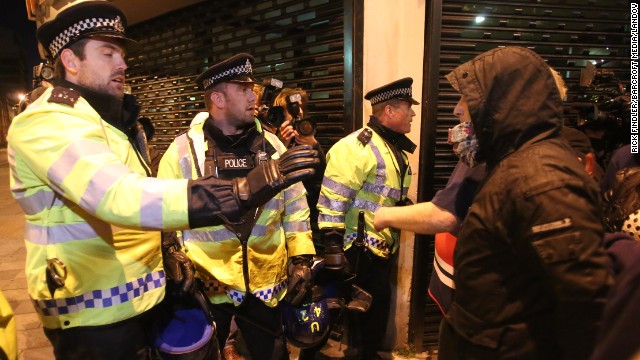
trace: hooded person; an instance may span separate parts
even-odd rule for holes
[[[598,189],[566,141],[560,135],[563,122],[561,98],[545,61],[529,49],[518,47],[503,47],[486,52],[453,70],[447,77],[454,88],[460,92],[471,117],[471,129],[478,141],[475,157],[479,162],[486,161],[488,176],[480,186],[461,228],[454,253],[456,294],[441,332],[439,357],[443,359],[489,358],[494,359],[585,359],[590,354],[597,333],[605,298],[611,282],[602,241],[603,233]]]

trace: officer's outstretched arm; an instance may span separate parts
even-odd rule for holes
[[[275,160],[271,159],[250,171],[246,177],[238,178],[228,181],[216,179],[213,175],[189,181],[189,226],[193,228],[236,222],[246,210],[262,205],[278,193],[296,182],[303,180],[314,175],[316,166],[320,163],[317,151],[313,150],[311,146],[297,146],[284,153],[280,158]]]

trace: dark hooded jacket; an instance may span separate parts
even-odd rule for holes
[[[610,281],[603,244],[603,227],[597,185],[585,171],[568,144],[559,135],[563,123],[561,99],[549,68],[539,56],[529,49],[518,47],[506,47],[489,51],[460,66],[446,77],[465,98],[479,143],[480,157],[487,161],[488,176],[479,190],[463,224],[454,253],[456,294],[447,319],[449,338],[441,339],[445,344],[439,351],[442,359],[586,359],[592,349]]]

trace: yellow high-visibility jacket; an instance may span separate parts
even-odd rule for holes
[[[17,340],[16,325],[13,310],[2,292],[0,292],[0,350],[6,355],[8,360],[18,360],[18,355]]]
[[[380,232],[375,231],[373,225],[373,214],[380,206],[394,206],[398,201],[406,199],[408,188],[411,181],[411,172],[405,152],[401,153],[407,166],[402,185],[399,164],[384,140],[373,129],[371,139],[365,144],[357,138],[366,127],[347,136],[336,143],[327,154],[327,163],[318,204],[319,216],[318,223],[320,229],[330,227],[345,228],[345,249],[350,248],[357,235],[358,212],[365,211],[365,245],[377,256],[386,258],[396,251],[399,245],[399,234],[396,230],[388,228]]]
[[[165,275],[162,264],[159,232],[151,230],[188,228],[187,180],[162,180],[146,177],[145,168],[124,133],[104,121],[83,97],[79,97],[75,103],[64,104],[51,96],[67,96],[50,88],[22,113],[14,118],[8,133],[8,152],[11,176],[10,183],[11,191],[25,213],[26,225],[24,236],[27,250],[26,271],[29,294],[44,326],[52,329],[111,324],[140,314],[161,302],[165,293]],[[52,291],[47,284],[46,276],[48,263],[55,267],[58,275],[64,279],[64,285]],[[66,268],[66,272],[58,265],[52,265],[59,260]]]
[[[309,213],[304,186],[299,182],[276,195],[263,206],[246,244],[242,243],[237,235],[225,226],[215,226],[183,231],[182,236],[186,253],[196,266],[198,276],[203,280],[207,294],[213,303],[233,303],[237,306],[246,296],[248,282],[249,292],[273,308],[286,294],[287,267],[287,257],[305,254],[315,254],[309,222]],[[179,178],[196,179],[198,174],[187,136],[191,138],[201,174],[205,174],[204,158],[209,145],[204,135],[203,128],[209,116],[205,111],[196,115],[187,133],[179,135],[166,151],[160,163],[158,176],[162,178]],[[276,160],[286,149],[276,136],[263,130],[256,119],[257,134],[277,150],[270,157]]]

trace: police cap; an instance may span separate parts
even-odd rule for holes
[[[205,71],[198,76],[195,80],[202,90],[206,90],[220,83],[227,82],[250,83],[258,82],[253,76],[252,65],[253,67],[254,58],[250,55],[243,52],[211,66]]]
[[[51,55],[55,59],[63,49],[71,45],[81,39],[93,36],[102,36],[121,39],[125,42],[125,45],[131,45],[138,44],[133,40],[125,36],[125,29],[127,25],[124,13],[114,5],[106,1],[85,1],[73,5],[59,13],[55,18],[41,25],[37,32],[37,38],[42,45]]]
[[[412,87],[413,79],[407,76],[406,78],[400,79],[372,90],[367,93],[364,98],[370,101],[372,106],[393,99],[399,99],[407,101],[415,105],[419,105],[419,102],[412,98]]]

